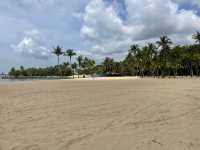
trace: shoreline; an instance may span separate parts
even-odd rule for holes
[[[92,82],[96,83],[100,82],[104,83],[115,82],[131,81],[147,82],[152,80],[162,81],[166,80],[174,82],[180,80],[197,81],[199,81],[200,78],[198,77],[164,77],[166,78],[158,77],[143,77],[135,76],[133,77],[128,76],[124,77],[96,77],[92,78],[92,77],[81,78],[77,78],[73,79],[74,78],[68,79],[24,79],[26,80],[18,79],[3,79],[5,80],[0,79],[0,87],[11,86],[26,85],[33,84],[38,85],[42,83],[45,84],[58,83],[62,84],[63,83],[79,83],[83,82],[87,83]]]
[[[192,76],[194,77],[188,76],[180,76],[172,77],[174,76],[162,77],[155,77],[151,76],[146,77],[134,76],[124,76],[122,77],[93,77],[79,78],[77,77],[73,79],[72,77],[66,78],[39,78],[35,79],[37,78],[18,79],[0,79],[0,85],[12,84],[25,83],[29,83],[41,81],[104,81],[121,80],[128,80],[149,79],[161,79],[159,80],[166,79],[200,79],[198,76]]]

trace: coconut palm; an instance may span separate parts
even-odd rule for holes
[[[199,31],[195,31],[197,32],[191,37],[195,40],[196,43],[200,44],[200,32]]]
[[[53,52],[52,53],[56,55],[58,60],[58,66],[60,62],[60,59],[59,59],[62,54],[63,54],[62,49],[60,46],[55,47],[57,48],[53,48]]]
[[[110,58],[111,57],[106,57],[103,63],[104,68],[104,72],[107,73],[112,73],[113,71],[114,63],[114,59]]]
[[[129,50],[129,54],[133,55],[133,56],[137,54],[139,50],[139,46],[136,44],[132,45],[131,45]]]
[[[170,46],[172,43],[172,41],[167,37],[169,36],[164,36],[160,37],[160,40],[156,42],[159,48],[160,46],[162,52],[162,49],[164,51],[169,50]]]
[[[158,46],[158,48],[161,48],[160,53],[160,57],[162,64],[163,69],[162,70],[162,75],[164,75],[164,68],[167,69],[167,57],[169,54],[170,49],[170,45],[172,44],[171,40],[166,36],[162,36],[161,38],[160,36],[160,40],[156,42]]]
[[[73,79],[74,77],[75,71],[77,68],[77,63],[75,61],[71,66],[71,67],[73,70]]]
[[[79,67],[80,68],[83,61],[83,55],[82,57],[81,55],[77,57],[77,60]]]
[[[142,66],[143,70],[145,70],[147,74],[151,73],[151,68],[153,60],[154,57],[156,52],[156,48],[154,44],[152,43],[148,43],[148,45],[142,48],[141,53]]]
[[[81,67],[83,68],[83,73],[85,74],[89,74],[93,73],[95,65],[96,64],[95,61],[87,57],[86,56],[83,60]]]
[[[139,59],[140,51],[141,51],[139,45],[135,44],[133,45],[131,45],[129,51],[127,52],[129,52],[128,56],[130,59],[130,61],[131,59],[134,65],[133,64],[134,71],[136,68],[136,73],[138,76],[139,72],[140,69],[139,68],[139,63],[140,59],[139,61],[140,57]]]
[[[70,65],[71,63],[71,61],[72,57],[76,55],[76,54],[73,49],[69,49],[65,51],[67,52],[64,53],[64,56],[68,56],[70,60]]]

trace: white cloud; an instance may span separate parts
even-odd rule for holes
[[[33,66],[40,66],[43,64],[50,65],[55,64],[53,58],[44,61],[38,59],[39,58],[41,58],[41,53],[35,54],[30,53],[34,49],[29,47],[38,47],[37,52],[39,48],[45,54],[42,54],[42,58],[46,58],[46,51],[47,47],[51,48],[58,45],[62,46],[66,48],[83,49],[81,40],[79,34],[81,19],[77,19],[72,15],[76,12],[82,12],[90,0],[76,0],[72,1],[64,0],[4,0],[0,2],[0,27],[1,25],[0,31],[1,35],[0,40],[0,49],[2,56],[8,61],[3,61],[3,59],[0,59],[0,71],[8,71],[11,67],[16,66],[24,65]],[[32,29],[36,29],[41,32],[37,35],[41,38],[41,40],[35,39],[31,36],[26,33],[24,36],[24,31],[31,31]],[[21,54],[27,57],[22,57],[11,50],[10,44],[17,51],[21,50],[20,55]],[[24,44],[26,40],[30,41],[28,45]],[[37,58],[36,60],[33,58]]]
[[[52,54],[49,54],[48,47],[52,47],[58,45],[68,48],[78,49],[82,55],[90,55],[99,58],[106,56],[110,56],[118,58],[124,56],[130,44],[135,43],[143,44],[147,41],[156,41],[161,34],[168,34],[174,42],[182,44],[185,43],[192,43],[191,34],[200,29],[200,23],[199,18],[194,11],[177,10],[178,5],[180,8],[180,3],[192,3],[196,4],[200,2],[199,0],[115,0],[115,8],[110,4],[111,0],[72,0],[74,1],[60,0],[5,0],[0,3],[0,20],[4,20],[0,22],[1,29],[0,48],[2,56],[10,62],[3,61],[0,58],[0,68],[4,70],[13,66],[28,64],[34,66],[40,66],[43,62],[48,65],[53,64],[54,60],[38,61],[41,59],[46,59]],[[21,57],[10,51],[10,45],[14,43],[18,43],[13,46],[15,50],[26,57]],[[24,33],[24,31],[31,31],[32,29],[36,29],[41,32],[36,34]],[[38,59],[34,61],[31,57]],[[81,29],[81,39],[79,34]],[[21,41],[18,40],[23,37]],[[27,56],[29,59],[25,59]]]
[[[168,35],[174,39],[176,36],[175,42],[180,43],[190,43],[192,40],[188,40],[188,36],[195,32],[196,30],[200,30],[200,18],[194,11],[184,10],[178,10],[178,4],[169,0],[164,1],[162,0],[144,0],[140,1],[136,0],[124,0],[125,4],[128,15],[126,19],[122,19],[115,10],[112,5],[107,5],[101,0],[92,0],[87,6],[84,13],[83,18],[84,22],[81,31],[81,36],[87,43],[91,47],[90,51],[92,55],[107,55],[124,54],[127,50],[129,45],[133,43],[143,43],[153,39],[155,39],[162,35]]]
[[[22,41],[21,41],[16,45],[12,45],[13,48],[19,53],[24,56],[30,57],[38,59],[48,59],[51,55],[51,51],[46,47],[45,46],[43,42],[44,42],[41,37],[40,33],[36,30],[32,30],[25,33],[25,36]]]
[[[188,3],[186,2],[190,3],[200,5],[200,0],[172,0],[173,2],[180,3]]]
[[[194,3],[192,4],[196,4],[200,6],[200,0],[190,0]]]

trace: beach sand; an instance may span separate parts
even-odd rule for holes
[[[134,78],[134,80],[125,78],[125,80],[120,79],[116,80],[98,78],[98,80],[65,80],[43,81],[34,81],[30,83],[0,85],[0,150],[200,150],[200,79],[186,79],[182,78],[176,79],[155,79],[151,78],[141,79]]]

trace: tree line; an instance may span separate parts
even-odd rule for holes
[[[64,52],[62,48],[59,46],[58,45],[55,49],[54,47],[52,53],[56,55],[54,56],[57,56],[57,65],[44,68],[28,68],[26,69],[22,66],[21,65],[19,69],[14,68],[14,67],[9,71],[9,75],[15,78],[32,77],[38,77],[57,76],[63,77],[66,76],[74,76],[75,73],[79,75],[82,74],[86,75],[94,73],[94,68],[96,63],[94,60],[87,57],[85,57],[81,55],[77,57],[75,62],[72,63],[72,57],[76,56],[76,54],[75,50],[71,49],[69,49]],[[61,64],[60,63],[60,56],[65,56],[69,57],[69,62],[65,62]]]
[[[9,73],[9,75],[17,77],[18,76],[68,76],[76,74],[96,74],[106,76],[127,76],[125,75],[134,76],[134,75],[141,76],[200,76],[200,32],[197,31],[192,37],[195,41],[195,44],[189,45],[178,45],[174,46],[171,40],[168,36],[162,36],[159,40],[154,43],[149,43],[142,47],[136,44],[131,45],[127,55],[122,61],[116,61],[110,57],[106,57],[102,63],[98,64],[92,59],[85,57],[81,55],[76,57],[76,61],[72,63],[72,57],[76,56],[75,50],[71,49],[65,50],[64,52],[60,46],[53,48],[53,53],[57,58],[58,64],[55,66],[44,68],[30,68],[24,69],[24,66],[19,69],[12,68]],[[60,64],[60,57],[61,55],[69,57],[69,62]]]

